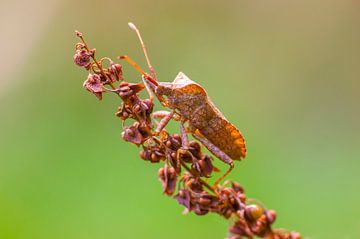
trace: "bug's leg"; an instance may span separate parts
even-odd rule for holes
[[[155,119],[161,119],[167,116],[167,115],[171,113],[170,111],[162,110],[158,110],[160,111],[156,111],[152,113],[152,117]],[[173,114],[173,119],[176,121],[180,121],[180,116],[177,114]]]
[[[153,117],[156,118],[156,117],[161,118],[162,118],[157,127],[155,131],[155,136],[159,135],[160,133],[174,116],[175,112],[173,109],[171,112],[163,111],[158,111],[153,113]]]
[[[189,150],[189,141],[188,136],[186,130],[184,126],[184,120],[181,120],[180,127],[180,132],[181,136],[182,146],[177,152],[177,157],[179,160],[179,155],[182,154],[186,154],[190,156],[192,160],[193,167],[194,167],[196,171],[200,172],[201,170],[198,161]]]
[[[213,187],[216,188],[219,183],[231,172],[234,167],[233,160],[224,152],[208,140],[195,131],[196,132],[192,134],[194,138],[201,142],[208,150],[222,161],[230,166],[228,170],[221,176],[216,180]]]
[[[144,76],[143,74],[142,76],[142,80],[149,95],[150,100],[153,102],[154,97],[155,99],[155,94],[154,92],[155,88],[150,85]]]

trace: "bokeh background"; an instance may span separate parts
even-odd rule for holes
[[[247,141],[248,155],[245,161],[238,163],[230,178],[239,181],[247,190],[248,196],[259,199],[268,207],[278,211],[277,226],[299,231],[307,238],[360,238],[360,133],[360,27],[360,2],[356,0],[252,1],[241,0],[123,1],[75,1],[44,0],[22,1],[16,0],[0,2],[0,51],[2,56],[0,84],[0,238],[8,239],[47,238],[55,239],[142,238],[225,238],[228,223],[216,215],[202,217],[181,215],[182,209],[174,200],[163,195],[157,176],[158,165],[152,165],[138,158],[138,149],[120,140],[121,124],[114,114],[120,101],[111,95],[100,102],[81,87],[87,73],[73,65],[74,29],[82,30],[91,47],[96,47],[99,56],[115,57],[121,54],[128,54],[145,67],[145,62],[135,35],[127,26],[128,21],[134,21],[141,30],[159,78],[163,81],[172,81],[180,70],[204,86],[218,107],[243,133]],[[131,67],[124,65],[127,79],[135,83],[140,77]]]

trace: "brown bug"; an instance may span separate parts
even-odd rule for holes
[[[170,112],[155,112],[156,117],[163,117],[154,133],[158,135],[171,119],[179,120],[180,115],[181,127],[181,135],[183,144],[182,149],[179,153],[186,153],[191,154],[188,150],[188,142],[187,133],[191,133],[193,137],[202,143],[211,153],[230,166],[226,173],[216,180],[215,186],[234,168],[233,160],[240,160],[246,156],[246,150],[244,138],[238,129],[228,121],[213,103],[207,94],[204,88],[197,83],[191,80],[182,71],[178,74],[173,82],[159,82],[157,81],[155,72],[149,60],[145,46],[139,31],[133,23],[129,23],[130,28],[136,32],[141,44],[151,75],[146,73],[133,61],[126,55],[119,58],[126,60],[142,73],[142,79],[152,99],[156,96],[163,105],[173,110]],[[184,123],[188,122],[188,127],[185,129]]]

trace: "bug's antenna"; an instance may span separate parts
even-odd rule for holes
[[[131,22],[128,23],[128,24],[131,29],[135,31],[139,39],[145,56],[150,72],[152,77],[157,81],[156,75],[154,69],[151,64],[148,56],[146,48],[141,36],[140,32],[136,26]]]

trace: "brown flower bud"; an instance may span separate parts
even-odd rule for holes
[[[190,205],[191,207],[190,202],[191,198],[190,191],[186,189],[182,189],[178,191],[178,193],[175,197],[175,198],[178,202],[180,204],[184,206],[190,211],[191,210]]]
[[[122,133],[122,137],[125,141],[130,142],[139,146],[143,141],[144,140],[143,137],[138,129],[140,123],[136,122],[131,126],[129,127],[125,127]]]
[[[125,104],[123,104],[123,105],[119,107],[117,112],[114,114],[122,120],[124,121],[125,120],[129,118],[130,117],[132,117],[132,113],[130,109],[127,108]]]
[[[153,104],[152,100],[148,99],[144,99],[146,100],[143,100],[143,103],[146,107],[146,112],[147,114],[151,114],[152,113],[154,104]]]
[[[89,66],[91,58],[91,55],[84,49],[77,49],[73,57],[74,61],[75,64],[81,67],[83,67],[87,68]]]
[[[88,90],[88,91],[92,93],[100,100],[102,99],[102,92],[103,92],[101,80],[100,76],[97,74],[89,74],[87,80],[83,83],[83,87]]]
[[[229,230],[230,236],[232,236],[237,239],[240,239],[244,237],[251,238],[253,238],[253,234],[249,228],[245,220],[241,218],[239,218],[235,223],[235,224],[230,227]]]
[[[174,193],[176,186],[177,179],[177,175],[174,168],[172,167],[168,168],[166,164],[165,167],[159,169],[158,174],[159,178],[162,183],[163,189],[163,191],[166,195],[170,196]]]
[[[149,161],[151,156],[151,154],[146,150],[142,150],[141,152],[140,150],[139,156],[144,160]]]
[[[194,211],[194,213],[200,216],[205,215],[210,211],[208,210],[203,208],[198,204],[196,204],[192,210]]]
[[[267,213],[267,219],[270,224],[274,223],[276,219],[277,215],[275,211],[273,210],[268,210]]]
[[[209,177],[211,174],[213,170],[213,167],[212,162],[210,156],[206,155],[202,158],[202,159],[198,161],[200,168],[200,175],[205,177]]]
[[[255,204],[250,204],[252,205],[247,205],[245,209],[245,214],[247,217],[249,219],[253,221],[257,220],[263,213],[263,209],[259,206]]]
[[[124,80],[123,79],[122,65],[115,63],[111,61],[110,64],[110,66],[108,68],[108,75],[111,82],[120,81]]]
[[[144,87],[142,84],[138,84],[125,82],[121,82],[118,89],[116,90],[121,98],[125,100],[126,99],[134,95],[144,89]]]
[[[239,185],[239,184],[235,182],[231,182],[231,186],[234,191],[237,192],[244,193],[244,191],[243,187]]]
[[[233,212],[234,211],[230,208],[228,208],[224,211],[223,216],[228,219],[229,218],[230,218]]]
[[[201,156],[201,147],[199,143],[195,141],[190,141],[189,144],[189,149],[191,153],[192,153],[195,158],[199,158],[200,160]]]

